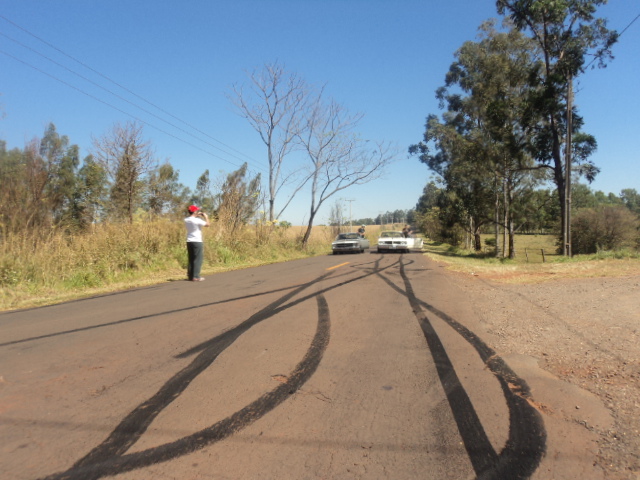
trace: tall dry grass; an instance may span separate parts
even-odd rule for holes
[[[185,231],[182,222],[158,221],[129,224],[107,224],[97,225],[85,234],[71,235],[59,230],[36,231],[18,235],[5,233],[0,242],[0,311],[50,303],[92,294],[177,279],[186,278],[187,255],[185,245]],[[304,250],[299,247],[304,227],[281,228],[262,224],[249,226],[231,237],[214,225],[205,231],[205,257],[203,273],[207,273],[270,263],[326,253],[330,251],[331,232],[329,227],[314,227],[308,247]]]

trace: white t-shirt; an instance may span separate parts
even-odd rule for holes
[[[206,225],[205,220],[197,217],[191,217],[191,216],[184,219],[187,231],[187,242],[202,242],[202,227]]]

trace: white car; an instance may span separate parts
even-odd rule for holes
[[[333,254],[346,253],[352,252],[359,253],[364,253],[365,248],[369,250],[370,244],[369,240],[361,236],[357,233],[340,233],[336,238],[334,242],[332,242],[332,248]]]
[[[384,231],[380,233],[377,246],[377,251],[380,253],[392,251],[399,251],[407,253],[412,249],[421,249],[423,245],[423,241],[422,238],[410,237],[405,237],[401,231]]]

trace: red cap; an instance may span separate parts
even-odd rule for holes
[[[188,211],[191,213],[193,213],[201,209],[199,207],[195,205],[191,205],[190,207],[189,205]]]

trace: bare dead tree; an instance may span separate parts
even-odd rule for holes
[[[332,100],[325,104],[320,93],[308,115],[304,132],[298,136],[298,140],[308,155],[308,175],[311,185],[311,199],[308,224],[301,245],[307,245],[316,215],[324,202],[335,194],[352,186],[367,183],[380,177],[388,165],[395,160],[396,151],[387,144],[382,142],[375,143],[360,139],[353,131],[363,116],[359,114],[352,115],[341,105]]]
[[[346,223],[341,200],[336,199],[331,207],[329,217],[329,221],[331,228],[332,234],[335,236],[342,232],[342,227]]]
[[[101,138],[93,140],[96,158],[105,169],[111,182],[110,205],[109,211],[113,218],[127,218],[129,223],[133,223],[133,214],[138,205],[141,204],[144,190],[142,179],[145,174],[155,167],[156,163],[149,142],[142,139],[143,129],[141,125],[129,122],[125,125],[115,124],[110,131]]]
[[[301,130],[308,106],[309,94],[310,89],[304,80],[296,74],[285,71],[284,65],[276,63],[266,64],[260,69],[247,74],[249,78],[249,86],[234,84],[232,88],[233,92],[228,97],[235,106],[242,117],[247,119],[260,136],[267,149],[268,171],[269,220],[272,221],[280,216],[303,186],[304,182],[299,183],[288,196],[283,206],[276,214],[275,205],[276,199],[283,186],[290,184],[298,178],[299,171],[295,169],[286,172],[282,169],[287,156],[296,146],[296,139]]]

